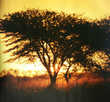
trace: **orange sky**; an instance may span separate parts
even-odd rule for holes
[[[110,5],[110,0],[0,0],[0,17],[1,17],[5,14],[12,12],[18,11],[21,10],[25,10],[30,8],[34,8],[47,9],[52,10],[63,11],[67,13],[76,13],[81,14],[87,17],[92,18],[98,18],[103,17],[109,15],[110,15],[110,8],[109,3]],[[3,62],[1,58],[1,55],[0,57],[0,65],[4,63]],[[6,56],[2,56],[2,58],[4,58],[9,55],[4,55]],[[3,49],[3,44],[1,48]],[[0,66],[1,68],[5,66]],[[17,65],[12,65],[15,66],[19,66]]]

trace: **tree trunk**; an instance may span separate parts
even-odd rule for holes
[[[50,86],[48,87],[54,87],[55,83],[56,85],[56,80],[57,74],[53,76],[50,74]]]

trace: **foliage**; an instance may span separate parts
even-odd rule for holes
[[[8,60],[9,61],[13,61],[21,57],[29,58],[28,59],[28,61],[35,62],[38,57],[47,70],[52,80],[52,78],[55,80],[59,71],[66,61],[68,63],[67,70],[68,73],[70,67],[75,63],[79,63],[83,66],[88,69],[90,69],[94,67],[101,69],[101,65],[98,64],[89,57],[88,59],[88,56],[92,56],[96,51],[103,51],[106,53],[107,57],[106,63],[109,59],[108,52],[107,52],[109,48],[105,47],[104,43],[108,40],[109,42],[109,35],[108,31],[109,25],[107,22],[105,27],[105,21],[93,21],[91,22],[83,18],[79,18],[77,15],[73,14],[74,15],[69,15],[62,13],[57,13],[53,11],[49,11],[47,10],[45,11],[39,10],[33,9],[35,10],[30,10],[12,13],[13,14],[8,14],[5,18],[0,20],[0,29],[5,35],[4,39],[5,38],[6,38],[5,42],[9,42],[5,45],[9,46],[13,46],[6,51],[4,52],[9,52],[11,51],[14,57],[13,58]],[[52,74],[51,68],[53,68],[53,72]]]

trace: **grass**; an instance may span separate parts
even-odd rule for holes
[[[32,89],[31,91],[27,91],[30,89],[28,88],[25,89],[27,90],[18,89],[16,88],[16,84],[13,84],[11,80],[13,80],[13,77],[11,77],[7,76],[7,77],[0,78],[0,102],[110,102],[110,82],[108,81],[95,84],[90,85],[86,82],[82,85],[77,84],[77,85],[73,87],[69,90],[59,90],[52,87],[50,88],[45,88],[41,90],[37,91],[34,90],[36,89],[29,88]],[[23,88],[24,87],[23,84],[22,85]],[[22,79],[21,82],[22,83]]]

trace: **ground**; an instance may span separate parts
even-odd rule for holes
[[[69,89],[57,89],[52,87],[50,88],[46,88],[46,87],[42,89],[36,90],[37,89],[33,86],[35,88],[29,87],[24,86],[25,81],[28,85],[29,84],[28,81],[32,83],[30,79],[19,79],[19,84],[22,83],[22,87],[16,88],[20,85],[17,86],[18,82],[17,84],[14,84],[15,78],[11,76],[7,76],[5,77],[0,78],[0,102],[106,102],[110,102],[110,97],[109,99],[110,91],[110,83],[109,81],[103,82],[98,83],[93,85],[87,83],[81,84],[77,84],[76,86],[72,87]],[[33,85],[35,85],[34,83]],[[39,85],[41,85],[40,83]],[[37,84],[37,81],[36,82]]]

